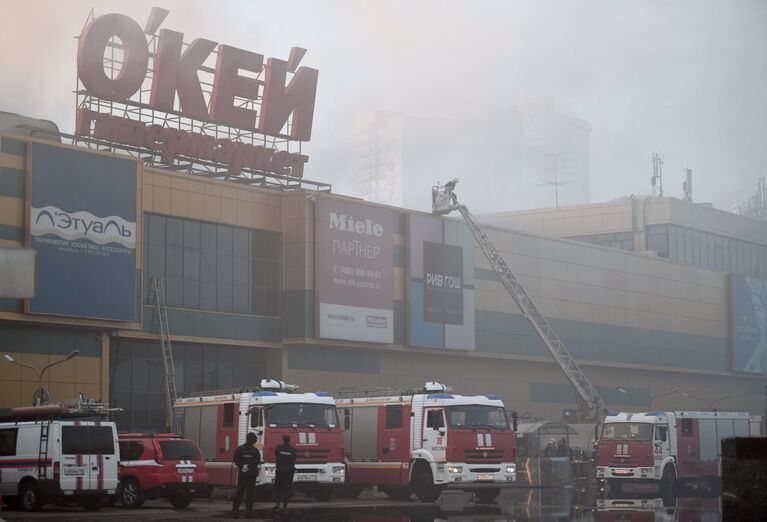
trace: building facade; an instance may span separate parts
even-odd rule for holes
[[[0,247],[37,249],[37,292],[33,300],[0,299],[0,346],[18,361],[41,367],[78,348],[80,356],[54,367],[42,380],[54,400],[80,394],[101,398],[124,410],[114,416],[123,429],[162,428],[166,418],[158,319],[152,277],[162,278],[173,345],[177,389],[181,395],[255,385],[262,377],[280,378],[309,390],[335,391],[342,387],[414,387],[428,380],[442,381],[467,394],[498,393],[510,408],[535,417],[558,418],[576,402],[570,385],[494,275],[462,221],[327,193],[268,189],[144,166],[133,158],[4,133],[0,138]],[[554,237],[572,231],[521,231],[490,225],[487,232],[612,409],[720,407],[762,412],[765,375],[739,364],[739,340],[734,334],[733,277],[726,269]],[[0,360],[0,407],[29,404],[38,382],[33,372]],[[571,235],[638,232],[622,210],[611,218],[599,217],[602,228],[574,230]],[[685,221],[661,201],[660,216],[669,209],[675,219],[653,225],[693,226],[702,219],[692,214]],[[731,226],[726,215],[709,227],[724,237]],[[760,230],[737,232],[744,242]],[[645,217],[657,212],[648,201]],[[676,388],[685,392],[658,397]]]

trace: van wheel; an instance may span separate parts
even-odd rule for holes
[[[100,496],[85,496],[80,501],[80,505],[84,508],[89,511],[96,511],[100,510],[104,501],[104,497]]]
[[[123,481],[121,485],[121,501],[126,508],[135,509],[141,507],[146,499],[143,491],[137,480],[132,478],[128,478]]]
[[[406,486],[404,487],[386,487],[382,488],[384,493],[386,494],[389,499],[394,500],[402,501],[409,500],[411,495],[410,487]]]
[[[482,503],[490,503],[494,502],[500,493],[500,488],[490,488],[488,489],[480,489],[475,491],[478,500]]]
[[[20,506],[20,500],[18,496],[2,496],[1,499],[3,503],[8,510],[18,510]]]
[[[22,510],[32,512],[39,511],[43,504],[43,499],[40,493],[38,485],[33,481],[30,480],[21,484],[19,492],[20,503]]]
[[[169,496],[169,500],[173,507],[177,509],[183,509],[188,507],[191,503],[193,499],[192,495],[184,494],[174,494]]]
[[[433,477],[430,467],[426,464],[419,464],[413,472],[413,476],[411,480],[412,484],[412,488],[416,496],[423,502],[434,502],[441,495],[442,489],[441,485],[434,484]]]

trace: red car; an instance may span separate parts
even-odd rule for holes
[[[117,496],[124,506],[130,508],[139,508],[146,499],[167,498],[175,508],[185,508],[191,503],[194,497],[209,497],[211,493],[202,453],[195,443],[177,434],[118,433],[120,453],[120,485]]]

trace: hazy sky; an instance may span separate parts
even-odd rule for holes
[[[722,1],[437,1],[161,1],[3,0],[0,21],[0,110],[53,120],[65,131],[73,130],[76,59],[76,36],[93,6],[98,14],[121,12],[143,24],[153,4],[172,10],[163,26],[184,33],[187,40],[200,37],[285,59],[292,45],[309,48],[303,64],[320,69],[313,138],[305,149],[311,155],[305,177],[333,183],[335,192],[351,193],[350,126],[356,111],[379,110],[410,112],[424,106],[448,112],[453,105],[512,104],[521,97],[550,96],[558,111],[592,122],[592,200],[603,201],[634,193],[649,194],[650,157],[653,152],[665,154],[665,193],[681,197],[682,168],[689,165],[695,173],[695,198],[726,209],[752,192],[759,176],[767,176],[767,1]]]

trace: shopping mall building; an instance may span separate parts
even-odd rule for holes
[[[250,386],[265,377],[279,378],[309,390],[335,391],[340,388],[415,387],[430,379],[447,383],[461,394],[500,394],[510,409],[556,420],[576,405],[571,387],[490,268],[462,221],[374,204],[322,190],[268,188],[146,166],[134,157],[13,133],[0,135],[0,246],[13,249],[28,246],[36,250],[36,293],[32,300],[0,299],[0,347],[15,360],[41,368],[77,348],[80,356],[51,368],[42,381],[54,400],[82,393],[123,409],[116,417],[124,428],[160,428],[165,421],[164,378],[156,301],[150,278],[163,278],[179,395]],[[674,198],[643,198],[612,203],[486,216],[488,234],[612,410],[729,408],[761,414],[764,405],[767,262],[767,224]],[[0,407],[29,404],[38,383],[35,373],[0,358]]]
[[[50,123],[0,112],[0,264],[16,249],[33,249],[36,261],[13,266],[34,268],[34,289],[0,295],[0,374],[0,407],[27,405],[40,385],[54,401],[80,395],[110,402],[123,429],[160,428],[166,423],[165,376],[160,333],[169,330],[178,395],[254,386],[263,378],[278,378],[310,390],[418,387],[428,380],[442,381],[463,394],[496,394],[521,415],[558,419],[577,404],[571,386],[491,269],[466,225],[459,219],[380,205],[333,193],[323,172],[303,173],[307,157],[300,147],[311,138],[318,70],[300,64],[307,50],[293,46],[284,60],[198,38],[185,45],[182,32],[160,30],[169,11],[154,7],[142,25],[121,14],[89,15],[78,40],[75,130],[67,136]],[[762,414],[767,366],[767,223],[672,198],[636,198],[614,203],[483,216],[489,236],[612,410],[731,408]],[[161,281],[165,306],[159,306],[154,281]],[[17,281],[0,276],[0,293]],[[37,370],[57,362],[38,379]],[[80,355],[60,363],[76,349]]]

